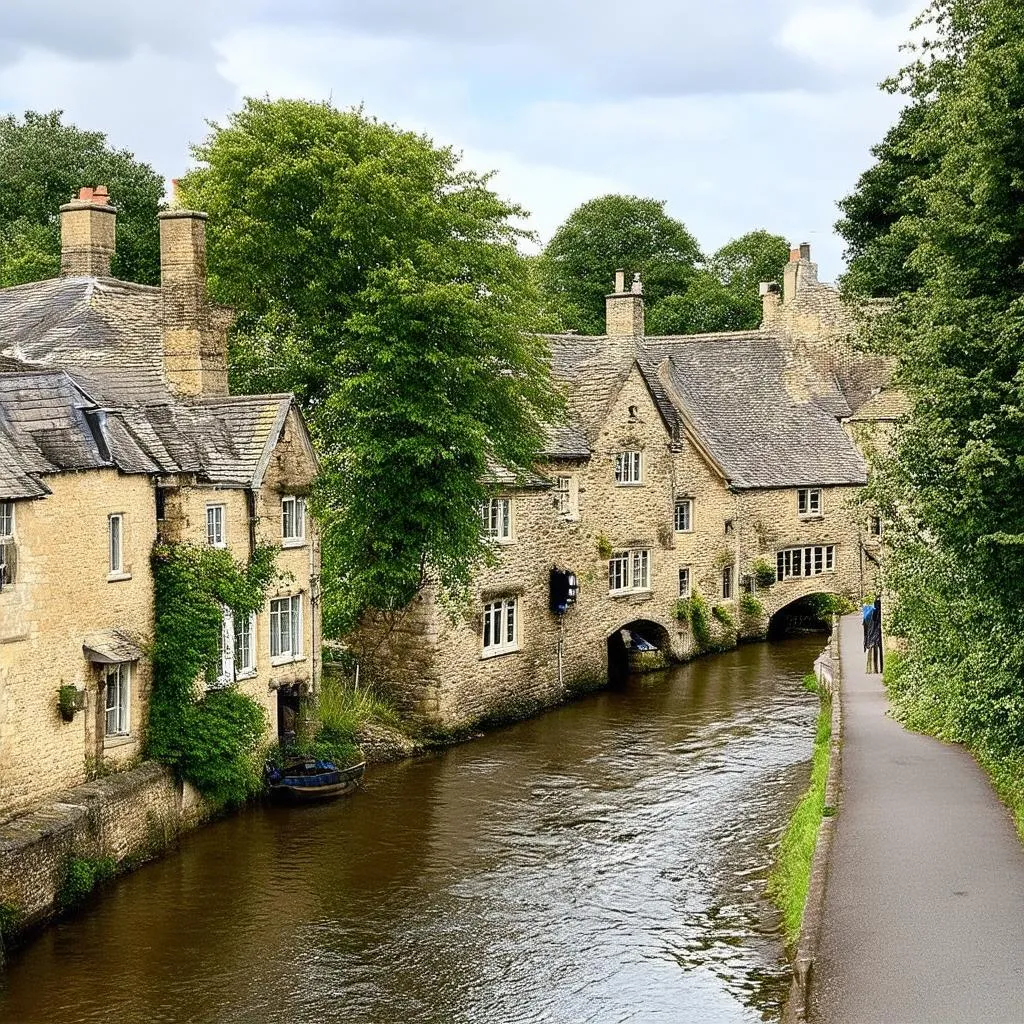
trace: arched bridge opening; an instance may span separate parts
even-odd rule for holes
[[[638,619],[630,622],[612,632],[607,639],[608,680],[621,679],[630,674],[658,670],[668,666],[671,658],[671,641],[667,628],[652,620]]]
[[[849,603],[844,597],[828,592],[814,592],[797,598],[778,609],[771,615],[768,628],[768,639],[776,639],[789,635],[804,633],[821,633],[827,636],[831,631],[832,617],[836,612],[845,610]]]

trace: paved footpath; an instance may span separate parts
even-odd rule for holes
[[[1024,1024],[1024,851],[1009,815],[992,790],[986,776],[965,750],[906,730],[889,718],[880,676],[865,673],[860,615],[841,619],[844,730],[841,798],[828,871],[822,932],[813,988],[812,1020],[817,1024],[962,1024]]]

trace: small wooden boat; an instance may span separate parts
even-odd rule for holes
[[[312,759],[301,759],[289,763],[281,770],[268,764],[266,774],[268,786],[271,794],[298,802],[306,802],[328,799],[344,795],[354,791],[360,784],[364,774],[366,765],[365,761],[344,769],[339,769],[332,762]]]

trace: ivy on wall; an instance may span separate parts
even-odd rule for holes
[[[257,755],[266,725],[265,710],[254,700],[231,686],[203,693],[200,679],[214,679],[221,673],[219,648],[225,606],[238,618],[260,611],[271,583],[276,578],[276,546],[258,546],[247,565],[236,562],[227,550],[192,544],[157,544],[152,553],[156,615],[152,653],[153,677],[147,745],[148,756],[170,766],[216,804],[237,803],[258,792],[262,781]]]

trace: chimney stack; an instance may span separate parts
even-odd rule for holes
[[[106,186],[100,185],[93,188],[81,187],[78,197],[60,207],[61,237],[61,276],[75,276],[110,277],[111,262],[115,249],[116,209],[110,205]]]
[[[213,316],[206,292],[206,276],[205,213],[181,209],[171,209],[159,213],[162,305],[162,333],[165,372],[172,390],[179,395],[228,395],[226,328],[220,318]]]
[[[806,285],[817,283],[817,265],[811,262],[811,251],[809,243],[803,242],[796,248],[792,249],[790,255],[790,261],[784,269],[783,303],[788,304],[796,298],[798,292]]]
[[[645,330],[643,292],[639,273],[634,273],[634,279],[628,291],[625,286],[625,272],[621,269],[615,273],[615,291],[606,296],[606,336],[611,337],[643,337]]]

